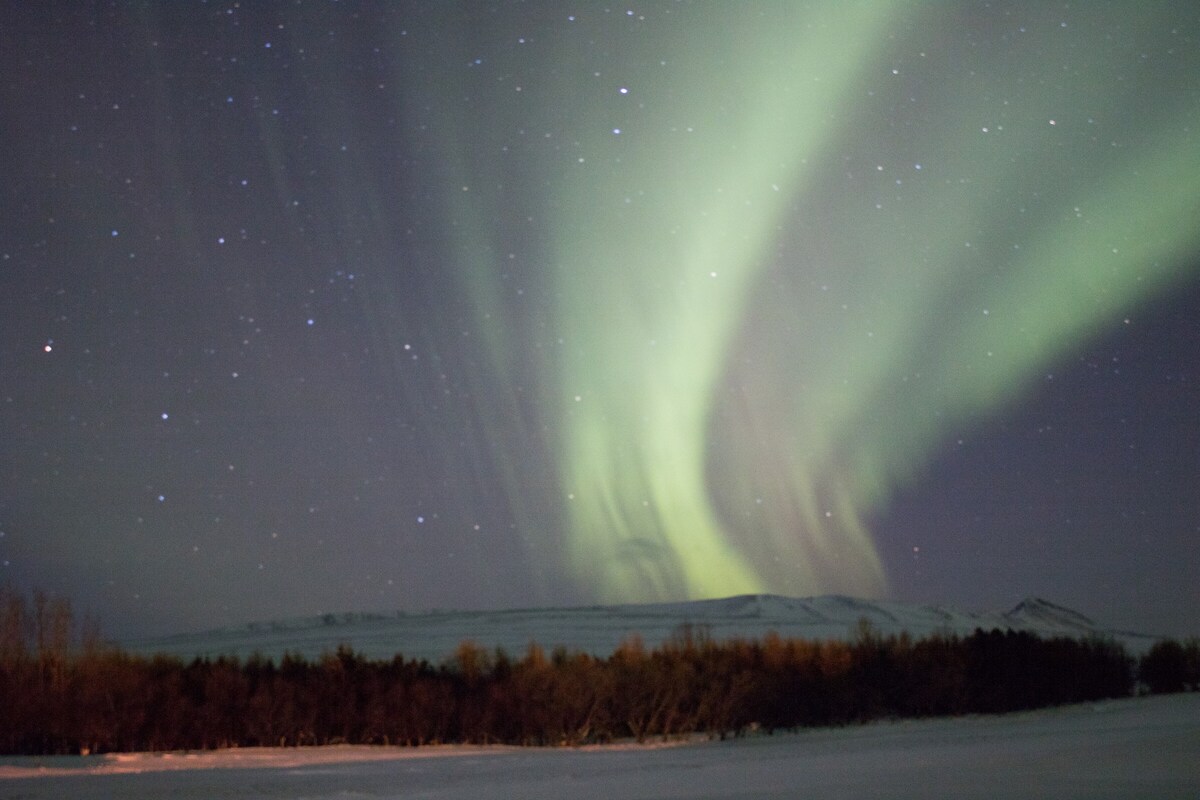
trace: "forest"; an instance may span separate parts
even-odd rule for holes
[[[552,746],[703,735],[716,738],[896,718],[1004,712],[1134,695],[1200,689],[1200,641],[1161,640],[1138,660],[1117,643],[1105,639],[1040,638],[1026,632],[977,630],[969,636],[939,635],[915,640],[905,634],[882,636],[863,620],[846,642],[793,640],[770,634],[760,640],[712,640],[703,629],[685,626],[653,650],[632,636],[606,657],[556,648],[549,653],[533,642],[519,657],[464,641],[444,664],[403,658],[368,660],[344,646],[313,661],[299,656],[196,659],[131,654],[103,642],[94,623],[76,625],[69,601],[34,592],[32,599],[0,588],[0,754],[76,754],[350,743],[408,745],[482,743]]]

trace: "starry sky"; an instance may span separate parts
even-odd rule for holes
[[[292,2],[3,3],[0,23],[0,583],[66,594],[116,636],[149,635],[330,611],[505,607],[685,599],[746,593],[847,594],[986,610],[1038,594],[1118,627],[1179,635],[1198,633],[1200,542],[1200,11],[1192,2],[643,2]]]

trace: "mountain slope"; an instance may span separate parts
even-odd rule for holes
[[[125,641],[121,645],[134,652],[175,654],[181,657],[231,655],[245,657],[257,652],[277,659],[287,651],[313,658],[344,644],[372,659],[389,659],[396,654],[439,662],[450,656],[461,641],[469,640],[487,648],[501,647],[520,656],[532,641],[548,649],[559,645],[600,655],[611,653],[622,640],[637,633],[648,646],[656,646],[688,624],[719,640],[734,638],[757,639],[772,631],[786,638],[845,639],[852,637],[864,618],[882,635],[906,632],[917,638],[939,633],[968,635],[977,628],[1025,630],[1046,637],[1111,636],[1135,653],[1145,651],[1155,638],[1105,629],[1083,615],[1041,599],[1026,599],[1005,614],[963,612],[934,606],[918,606],[833,595],[808,598],[794,598],[771,595],[746,595],[719,599],[674,603],[563,608],[380,614],[347,614],[300,618],[174,636]]]

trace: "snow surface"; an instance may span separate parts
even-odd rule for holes
[[[625,746],[569,749],[535,749],[460,747],[414,749],[354,747],[237,750],[195,754],[145,754],[84,758],[0,758],[0,798],[174,798],[302,798],[313,800],[344,798],[429,798],[475,800],[498,798],[706,799],[893,798],[1115,798],[1196,799],[1200,789],[1200,693],[1130,699],[1000,716],[908,721],[664,747]]]
[[[190,634],[122,642],[124,649],[140,653],[168,653],[182,657],[230,655],[246,657],[256,652],[278,659],[287,651],[315,658],[344,644],[371,659],[390,659],[396,654],[437,663],[449,657],[464,639],[491,649],[500,645],[514,656],[522,656],[532,640],[548,650],[558,645],[607,657],[628,636],[637,633],[651,647],[659,645],[685,624],[693,625],[719,641],[731,638],[760,639],[770,630],[786,638],[845,639],[852,636],[862,618],[883,634],[907,632],[917,638],[937,633],[971,634],[976,628],[1027,630],[1045,636],[1110,636],[1136,654],[1146,651],[1156,638],[1108,630],[1078,613],[1039,599],[1027,599],[1007,613],[969,613],[932,606],[917,606],[836,596],[793,598],[771,595],[748,595],[721,599],[678,603],[468,612],[456,611],[409,614],[343,614],[278,621]]]

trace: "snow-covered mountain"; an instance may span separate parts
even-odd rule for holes
[[[502,647],[514,656],[521,656],[532,641],[548,650],[560,646],[607,656],[625,639],[637,633],[649,647],[657,646],[688,624],[715,639],[759,639],[772,630],[783,637],[819,640],[852,638],[864,618],[882,635],[906,632],[916,638],[938,633],[971,634],[976,628],[1029,631],[1047,637],[1111,637],[1136,654],[1147,650],[1156,637],[1106,629],[1079,613],[1038,598],[1027,599],[1005,613],[968,613],[940,607],[858,599],[837,595],[803,598],[768,595],[747,595],[726,598],[675,603],[510,610],[378,614],[352,613],[290,619],[173,636],[124,641],[121,645],[132,652],[173,654],[181,657],[235,655],[244,658],[256,652],[276,659],[290,651],[313,659],[344,644],[372,659],[389,659],[396,654],[438,663],[450,656],[465,639],[487,648]]]

